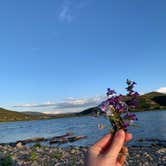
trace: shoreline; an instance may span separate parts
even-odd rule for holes
[[[11,120],[7,121],[9,120],[5,121],[0,121],[0,125],[1,123],[12,122],[24,122],[33,121],[46,120],[50,120],[64,118],[68,118],[81,117],[90,116],[94,116],[92,115],[87,115],[89,114],[85,115],[74,115],[70,114],[69,116],[59,117],[53,117],[45,118],[41,119],[43,118],[39,119],[25,120]],[[156,112],[154,111],[158,112],[162,111],[166,111],[166,107],[165,109],[161,108],[163,109],[156,109],[158,110],[154,109],[147,110],[139,111],[141,110],[135,111],[137,110],[134,111],[130,111],[134,113],[138,113],[141,112],[139,113],[146,112]]]
[[[0,145],[0,166],[4,161],[6,165],[7,166],[40,166],[38,165],[45,166],[82,166],[85,164],[85,160],[88,149],[88,147],[75,147],[71,146],[64,148],[59,147],[41,146],[37,144],[31,147],[25,146],[19,144],[15,146],[5,145]],[[128,148],[129,150],[129,154],[127,158],[127,162],[126,162],[125,166],[151,166],[164,165],[166,162],[166,146],[132,146]]]

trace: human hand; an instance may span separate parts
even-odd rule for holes
[[[127,142],[132,139],[132,135],[130,133],[126,133],[122,130],[120,130],[115,134],[115,136],[110,135],[112,134],[108,134],[103,137],[92,146],[90,148],[88,152],[87,166],[122,166],[126,159],[126,155],[123,155],[128,153],[128,149],[126,148],[127,147],[123,148],[123,153],[125,154],[119,155],[122,148],[125,142]]]

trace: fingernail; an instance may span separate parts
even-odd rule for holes
[[[116,132],[115,136],[119,137],[124,135],[125,134],[123,130],[121,129],[117,132]]]

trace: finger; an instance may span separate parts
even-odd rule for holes
[[[106,151],[107,151],[110,146],[112,139],[112,135],[110,134],[108,134],[103,137],[92,146],[91,147],[89,150],[90,152],[95,154],[98,155],[105,152]],[[126,133],[125,140],[125,142],[127,142],[131,140],[132,138],[132,134],[128,133]]]
[[[133,137],[131,133],[126,133],[125,139],[125,143],[126,142],[130,141]]]
[[[119,155],[118,156],[117,163],[116,161],[116,166],[122,166],[126,160],[126,159],[128,152],[128,148],[124,146],[123,146],[121,150]]]
[[[124,146],[123,146],[120,152],[121,153],[123,154],[121,155],[127,155],[128,153],[128,148]]]
[[[123,146],[125,139],[125,132],[123,130],[119,130],[115,135],[113,138],[112,142],[110,146],[106,155],[106,157],[111,157],[115,159],[117,158],[120,151]]]
[[[101,150],[102,152],[104,148],[109,144],[110,144],[112,136],[111,134],[107,134],[103,137],[92,146],[91,145],[90,152],[92,152],[96,154],[100,154]]]
[[[123,156],[119,157],[119,158],[116,163],[116,166],[122,166],[126,160],[126,156]]]

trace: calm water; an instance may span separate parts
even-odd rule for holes
[[[43,120],[23,122],[14,122],[0,123],[0,143],[4,143],[17,141],[17,140],[30,138],[35,137],[50,137],[55,136],[62,135],[67,132],[71,131],[76,135],[85,135],[89,137],[87,138],[73,143],[72,145],[80,145],[85,146],[93,144],[94,142],[106,133],[108,132],[108,128],[100,129],[96,128],[99,123],[102,123],[109,127],[109,123],[108,120],[102,117],[98,118],[92,117],[75,117],[73,118],[67,118],[47,120]],[[139,121],[136,122],[137,125],[139,125],[139,128],[129,128],[129,131],[133,133],[134,137],[133,142],[132,140],[131,144],[136,144],[136,140],[143,137],[144,138],[156,138],[164,140],[166,140],[166,111],[162,111],[156,112],[157,111],[153,111],[151,112],[146,112],[136,113],[138,117]]]

